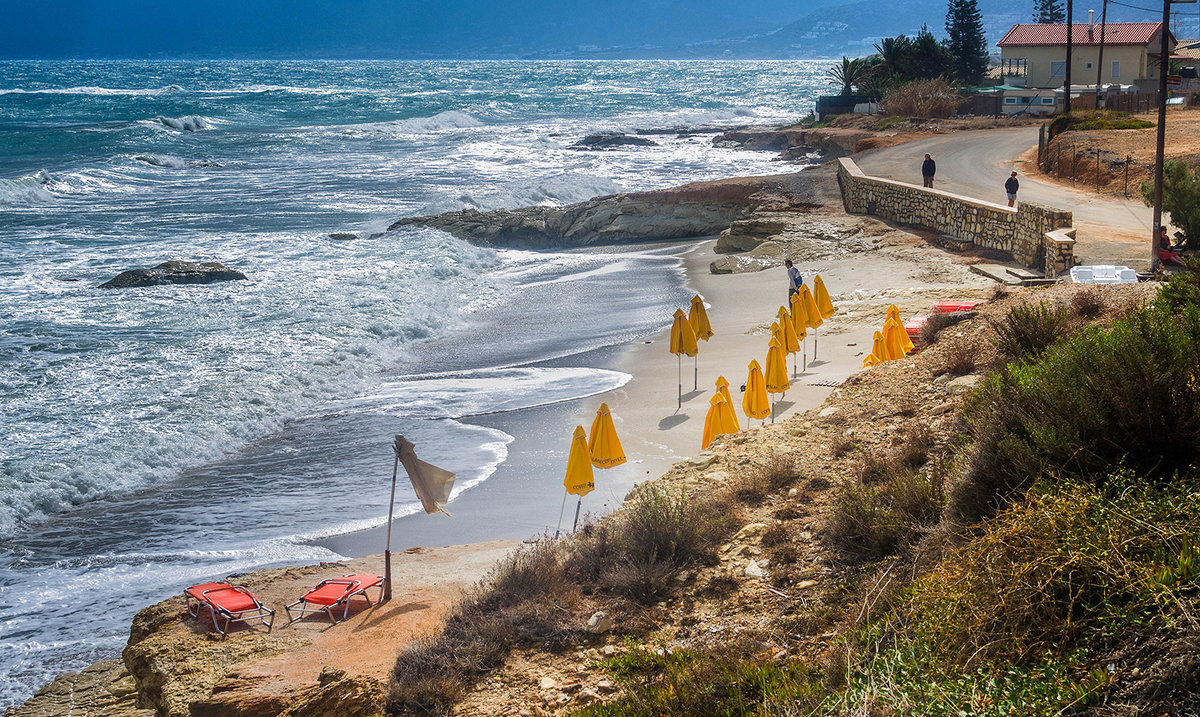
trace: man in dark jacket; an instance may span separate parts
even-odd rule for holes
[[[1017,192],[1019,187],[1019,183],[1017,178],[1017,174],[1014,170],[1004,184],[1009,207],[1013,207],[1015,202]]]
[[[922,165],[923,187],[932,188],[936,169],[936,165],[930,154],[926,154]]]

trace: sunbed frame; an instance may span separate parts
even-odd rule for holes
[[[348,618],[351,599],[356,596],[362,596],[370,606],[382,601],[384,577],[375,575],[349,575],[344,577],[323,580],[298,600],[285,606],[291,623],[309,614],[323,611],[334,624]],[[339,594],[327,589],[323,595],[314,595],[327,586],[344,586],[343,592]],[[380,588],[379,598],[373,603],[366,591],[373,588]],[[341,607],[341,618],[337,617],[334,611]],[[297,609],[297,615],[292,615],[292,608]]]
[[[207,608],[214,627],[222,636],[226,635],[233,623],[258,620],[267,626],[269,633],[272,629],[275,610],[265,606],[243,586],[226,583],[208,583],[187,588],[184,593],[188,615],[199,620],[202,608]],[[252,600],[253,606],[242,610],[230,610],[214,602],[217,593],[231,591],[240,593]],[[223,629],[217,617],[225,619],[225,625]]]

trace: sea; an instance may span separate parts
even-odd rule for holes
[[[490,481],[512,456],[504,415],[599,394],[625,384],[629,375],[579,358],[646,336],[670,324],[670,312],[690,299],[678,251],[657,245],[585,251],[537,252],[477,247],[431,228],[385,229],[399,218],[454,210],[564,204],[622,191],[658,189],[692,181],[795,170],[766,153],[714,146],[714,133],[664,132],[644,135],[655,144],[595,152],[572,146],[587,134],[779,124],[810,113],[828,62],[614,61],[465,62],[57,61],[0,64],[0,708],[20,703],[54,675],[121,654],[135,611],[195,583],[266,566],[340,559],[319,540],[386,523],[394,433],[413,439],[421,458],[458,472],[451,512],[464,495],[486,504]],[[208,285],[109,290],[97,286],[122,271],[173,259],[223,262],[249,279]],[[559,507],[555,493],[544,515],[513,510],[494,521],[474,521],[471,538],[521,538],[552,528]],[[572,426],[566,426],[549,459],[531,464],[553,474],[564,462]],[[420,508],[401,473],[395,511],[408,516]],[[415,541],[398,522],[394,548]]]

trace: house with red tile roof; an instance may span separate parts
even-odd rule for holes
[[[1103,68],[1098,68],[1101,39],[1101,23],[1090,22],[1072,24],[1072,84],[1077,85],[1095,85],[1099,72],[1100,84],[1138,85],[1144,92],[1157,90],[1161,22],[1129,23],[1107,23],[1104,27]],[[1001,72],[1005,84],[1035,88],[1061,87],[1065,81],[1066,65],[1067,24],[1018,24],[1013,26],[998,43],[1001,50]],[[1176,42],[1168,29],[1168,48],[1173,50]]]

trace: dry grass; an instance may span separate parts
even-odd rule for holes
[[[944,351],[945,362],[939,368],[934,375],[949,374],[953,376],[961,376],[973,373],[976,367],[977,358],[979,352],[966,341],[959,340],[949,344]]]
[[[881,109],[888,115],[920,118],[924,119],[937,118],[947,118],[956,112],[963,102],[963,98],[940,77],[930,80],[909,82],[888,92],[880,103]]]
[[[1092,286],[1077,292],[1071,297],[1070,304],[1071,311],[1075,316],[1086,319],[1096,318],[1105,310],[1106,306],[1098,290]]]

